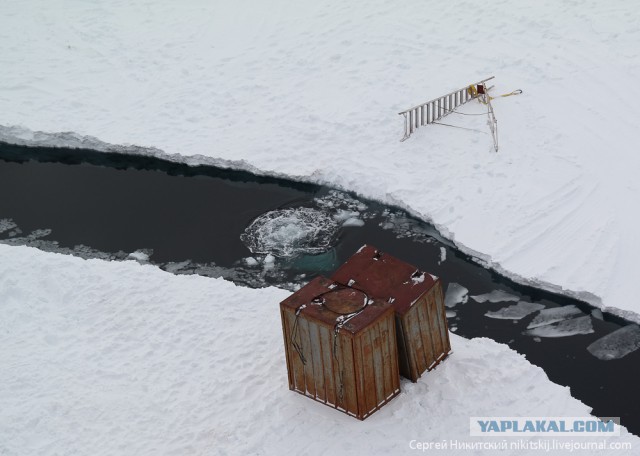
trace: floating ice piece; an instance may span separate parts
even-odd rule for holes
[[[440,256],[439,263],[446,261],[447,253],[446,248],[444,247],[440,247]]]
[[[360,217],[360,213],[356,211],[353,211],[341,209],[336,212],[333,216],[334,220],[338,221],[339,222],[344,222],[349,219],[354,218]]]
[[[594,309],[591,311],[591,315],[595,318],[600,320],[604,320],[604,317],[602,311],[599,309]]]
[[[521,301],[516,304],[494,311],[490,311],[484,314],[486,317],[498,319],[505,319],[518,320],[523,318],[532,313],[544,308],[545,305]]]
[[[531,329],[569,319],[581,315],[585,314],[574,305],[568,305],[561,307],[544,309],[531,321],[527,327],[527,329]]]
[[[555,338],[560,337],[564,337],[582,334],[588,334],[594,332],[590,315],[586,315],[581,317],[562,321],[558,323],[541,326],[525,331],[525,334],[531,336]]]
[[[446,317],[448,318],[452,318],[456,317],[457,313],[456,311],[450,310],[446,310]]]
[[[355,227],[360,227],[365,225],[365,222],[361,219],[356,217],[352,217],[343,222],[342,226],[345,227],[350,227],[348,226]]]
[[[148,250],[136,250],[128,255],[128,258],[134,260],[141,262],[148,262],[151,254]]]
[[[608,360],[619,359],[640,348],[640,325],[632,324],[621,328],[597,340],[588,346],[587,349],[592,355],[602,360]]]
[[[267,254],[263,260],[263,265],[264,269],[273,269],[275,266],[275,257],[271,254]]]
[[[448,286],[446,291],[445,300],[445,306],[450,308],[454,307],[458,304],[465,304],[468,300],[468,289],[457,283],[451,282]]]
[[[253,257],[248,257],[244,259],[245,264],[248,266],[253,267],[258,265],[258,261]]]
[[[489,302],[493,303],[509,301],[519,301],[519,298],[502,290],[494,290],[489,293],[473,296],[471,298],[480,303]]]
[[[316,209],[301,207],[273,211],[265,213],[254,220],[241,236],[241,239],[253,253],[270,254],[281,257],[289,257],[304,253],[320,253],[326,251],[335,243],[339,225],[335,220],[326,213]]]
[[[13,220],[5,218],[6,219],[0,219],[0,233],[10,230],[17,227],[17,226]]]

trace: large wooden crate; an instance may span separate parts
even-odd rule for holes
[[[379,251],[375,247],[365,245],[339,268],[332,277],[336,282],[346,284],[362,290],[370,296],[390,302],[395,309],[399,364],[401,375],[416,383],[424,372],[432,369],[444,359],[451,352],[441,281],[436,277],[418,270],[413,266]]]
[[[400,384],[393,307],[385,301],[372,299],[362,292],[319,276],[280,304],[288,374],[289,389],[293,390],[362,420],[380,408],[400,392]]]

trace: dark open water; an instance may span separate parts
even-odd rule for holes
[[[370,244],[442,278],[445,290],[450,281],[464,286],[471,296],[502,290],[524,301],[543,304],[546,308],[574,305],[590,316],[594,308],[580,301],[516,283],[482,266],[468,256],[458,251],[431,226],[413,218],[400,210],[324,187],[206,166],[191,167],[154,158],[106,153],[78,149],[30,148],[0,143],[0,242],[35,246],[44,250],[61,251],[86,257],[123,259],[136,250],[148,255],[148,261],[174,273],[195,273],[211,276],[222,276],[248,286],[278,285],[291,289],[320,273],[328,275],[363,244]],[[594,333],[554,338],[535,338],[523,333],[535,314],[518,320],[488,318],[483,314],[508,306],[514,302],[478,303],[471,299],[467,303],[456,305],[449,319],[449,327],[463,337],[489,337],[522,353],[534,364],[542,367],[552,381],[570,387],[572,395],[592,407],[595,416],[619,416],[623,425],[636,434],[640,434],[640,391],[635,381],[640,375],[640,349],[617,360],[601,361],[585,350],[589,343],[629,323],[605,313],[603,320],[596,311],[590,318]],[[288,261],[277,259],[273,265],[261,263],[265,256],[252,254],[239,238],[245,229],[258,215],[272,210],[302,206],[316,208],[335,214],[339,209],[357,211],[365,225],[341,228],[335,248],[322,255],[304,256]],[[258,264],[246,263],[248,257],[254,257]]]

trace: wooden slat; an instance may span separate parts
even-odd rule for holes
[[[434,353],[436,360],[443,352],[443,343],[440,328],[439,320],[438,315],[439,313],[433,295],[433,287],[427,294],[428,311],[430,319],[430,328],[431,338],[433,342],[433,347]]]
[[[382,350],[382,339],[380,326],[385,323],[383,319],[373,326],[369,332],[370,339],[371,339],[374,376],[376,396],[376,407],[386,399],[384,385],[384,375],[385,367],[383,363]]]
[[[326,402],[326,396],[324,380],[324,365],[321,354],[322,352],[322,348],[320,338],[318,325],[314,323],[309,323],[309,328],[310,346],[314,380],[316,398],[320,401]]]
[[[416,305],[416,311],[419,316],[421,338],[425,352],[425,359],[426,361],[424,369],[420,371],[420,375],[434,363],[439,353],[435,353],[434,350],[433,339],[431,333],[431,316],[427,308],[427,301],[424,295],[422,296]]]
[[[316,394],[314,373],[313,368],[313,360],[310,349],[311,345],[309,334],[309,322],[301,315],[298,319],[298,332],[300,335],[299,341],[300,339],[302,347],[302,352],[306,362],[304,366],[305,389],[307,394],[315,398]]]
[[[333,341],[332,337],[333,333],[329,328],[323,327],[319,327],[319,332],[322,355],[323,371],[326,403],[333,405],[339,405],[336,397],[334,369],[335,370],[333,354]]]
[[[419,324],[414,306],[410,311],[405,314],[404,324],[404,330],[408,336],[407,344],[408,356],[410,364],[410,378],[414,383],[419,378],[420,374],[424,369],[426,364],[424,349],[421,338]]]
[[[361,355],[362,359],[364,383],[364,399],[365,407],[363,410],[367,413],[373,409],[376,405],[375,376],[373,361],[371,340],[369,336],[371,328],[363,332],[361,336],[357,338],[360,342]]]
[[[335,388],[336,406],[347,411],[348,407],[346,400],[345,389],[343,385],[342,390],[342,397],[341,394],[341,375],[344,375],[345,367],[344,369],[345,363],[340,337],[338,335],[336,354],[334,358],[333,351],[331,353],[334,370],[333,371],[334,384]],[[332,351],[333,349],[334,337],[334,333],[331,334]]]
[[[397,352],[394,346],[391,342],[392,327],[395,323],[395,314],[390,318],[385,318],[382,322],[379,328],[380,328],[381,356],[381,364],[382,362],[381,370],[383,374],[383,388],[385,397],[392,393],[394,391],[392,378],[393,374],[393,360],[391,355],[391,351]]]
[[[416,364],[415,379],[419,379],[429,364],[429,357],[431,354],[431,347],[426,341],[424,337],[425,326],[426,322],[419,301],[412,306],[411,313],[412,316],[411,321],[413,333],[413,340],[410,342],[416,346]]]
[[[358,357],[354,358],[354,342],[351,337],[345,336],[339,338],[340,349],[342,354],[342,361],[341,366],[344,370],[343,380],[344,384],[343,390],[344,396],[345,409],[359,417],[359,398],[356,389],[356,383],[360,383],[358,364],[359,366]]]
[[[289,359],[291,360],[291,369],[293,373],[294,389],[300,392],[304,393],[306,392],[304,370],[304,366],[300,357],[293,345],[292,340],[292,333],[295,323],[295,313],[285,310],[283,314],[286,318],[288,328],[289,328],[288,332],[287,349],[290,355]]]

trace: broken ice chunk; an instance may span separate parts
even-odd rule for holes
[[[591,315],[595,318],[600,320],[604,320],[604,317],[602,311],[599,309],[594,309],[591,311]]]
[[[632,324],[621,328],[597,340],[588,346],[587,349],[592,355],[602,360],[608,360],[619,359],[640,348],[640,325]]]
[[[446,313],[446,318],[452,318],[456,317],[457,314],[456,311],[451,310],[447,310]]]
[[[484,314],[486,317],[498,319],[505,319],[518,320],[523,318],[532,313],[544,308],[544,305],[535,303],[521,301],[516,304],[494,311],[490,311]]]
[[[532,336],[556,338],[557,337],[564,337],[582,334],[588,334],[594,332],[590,315],[587,315],[576,318],[562,321],[558,323],[541,326],[525,331],[525,334]]]
[[[139,262],[148,262],[151,254],[152,254],[152,250],[140,249],[129,254],[128,257],[130,259],[135,260]]]
[[[352,217],[343,222],[342,226],[345,227],[360,227],[365,225],[365,222],[361,219],[356,217]]]
[[[445,307],[454,307],[458,304],[463,304],[467,302],[468,298],[468,289],[457,283],[451,282],[448,286],[446,291],[445,300]]]
[[[246,257],[248,258],[244,258],[244,262],[245,262],[247,266],[253,267],[258,265],[258,261],[253,257]]]
[[[531,321],[526,329],[530,329],[554,323],[581,315],[585,315],[574,304],[561,307],[544,309]]]
[[[518,301],[519,298],[502,290],[494,290],[489,293],[473,296],[470,297],[480,303],[489,302],[494,303],[498,302],[511,301]]]
[[[12,229],[18,227],[12,219],[4,218],[6,219],[0,219],[0,233],[11,230]]]

